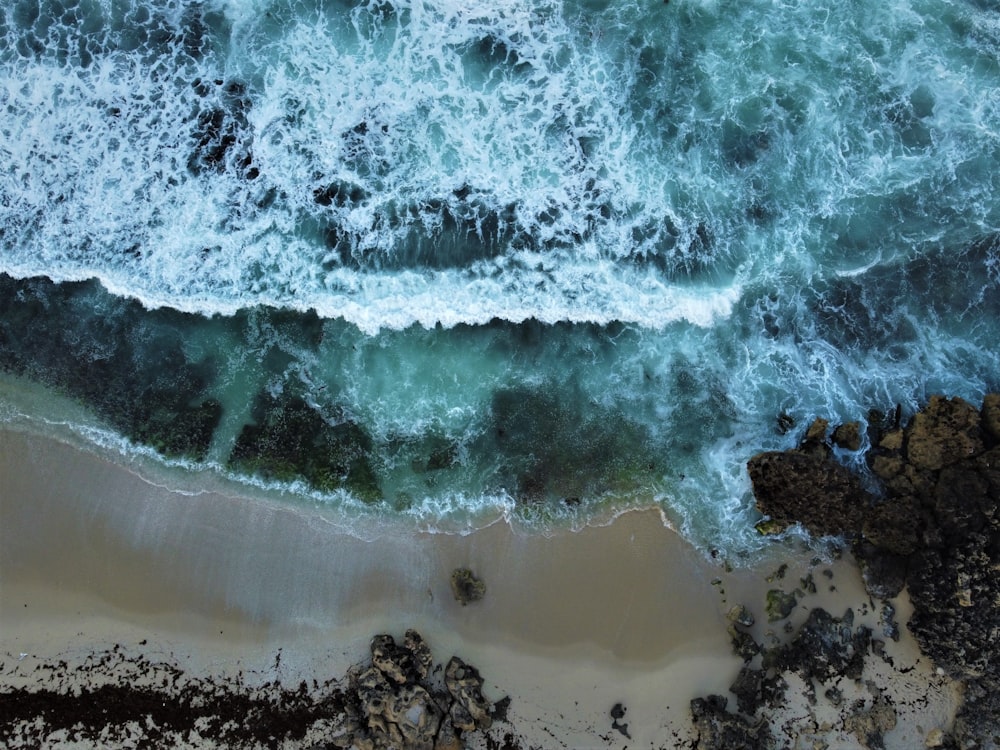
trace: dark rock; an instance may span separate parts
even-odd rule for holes
[[[981,411],[981,425],[986,437],[988,437],[993,443],[1000,441],[1000,394],[987,394],[984,399]]]
[[[806,678],[824,682],[843,676],[853,680],[860,679],[866,654],[869,648],[871,632],[866,628],[853,629],[853,612],[849,609],[841,619],[835,618],[821,608],[811,610],[807,619],[793,641],[781,649],[773,660],[785,667],[797,670]]]
[[[865,541],[854,546],[854,554],[861,568],[864,583],[869,594],[876,599],[886,600],[896,597],[905,586],[908,561],[907,557],[884,551]]]
[[[829,451],[826,441],[826,436],[829,428],[829,424],[828,420],[817,417],[808,427],[805,435],[800,443],[799,450],[808,453],[814,453],[818,455],[826,455]]]
[[[631,739],[631,735],[628,731],[628,723],[620,723],[620,721],[624,716],[627,709],[620,703],[616,703],[612,708],[610,713],[612,718],[612,729],[616,730],[628,739]]]
[[[785,531],[790,524],[782,523],[772,519],[765,519],[755,523],[755,529],[762,535],[766,536],[779,534]]]
[[[982,750],[998,750],[1000,745],[1000,692],[995,683],[986,683],[976,680],[970,680],[966,687],[963,703],[956,716],[952,730],[952,735],[956,748]]]
[[[419,633],[412,629],[408,629],[404,635],[404,646],[409,652],[411,656],[410,666],[415,677],[418,681],[426,678],[430,670],[433,660],[429,647]]]
[[[438,732],[433,750],[464,750],[465,746],[458,734],[453,724],[449,721],[443,721]]]
[[[870,497],[858,480],[847,468],[828,458],[794,452],[769,452],[755,455],[747,464],[758,508],[762,513],[784,524],[802,523],[814,535],[852,535],[861,529],[864,516],[870,504]]]
[[[692,700],[690,705],[695,731],[695,750],[767,750],[774,747],[774,743],[769,726],[764,721],[752,722],[741,716],[726,711],[727,699],[716,694]]]
[[[750,627],[754,625],[755,620],[748,608],[743,605],[736,605],[730,609],[727,615],[727,619],[733,626]]]
[[[778,568],[766,577],[767,582],[772,582],[776,580],[780,580],[784,579],[788,569],[788,565],[786,563],[782,563]]]
[[[392,636],[383,634],[374,636],[371,643],[371,651],[373,666],[377,668],[385,678],[397,684],[401,684],[407,681],[408,663],[410,656],[408,650],[397,646]]]
[[[427,462],[426,467],[427,471],[435,471],[451,467],[456,462],[458,454],[458,447],[453,443],[435,450],[431,454]]]
[[[998,747],[1000,743],[1000,637],[1000,507],[1000,395],[990,394],[979,411],[962,400],[936,396],[902,428],[898,406],[894,419],[884,419],[868,434],[873,447],[867,457],[874,476],[883,481],[883,493],[876,504],[860,494],[822,456],[819,426],[811,431],[812,450],[758,455],[748,465],[761,511],[784,525],[800,521],[815,534],[845,532],[855,535],[854,551],[870,594],[886,602],[906,587],[914,610],[908,625],[923,653],[948,674],[965,682],[965,701],[956,720],[952,737],[937,735],[934,742],[943,747]],[[854,629],[851,611],[839,620],[822,610],[814,610],[790,644],[763,652],[762,666],[769,674],[798,670],[806,680],[860,679],[866,654],[870,649],[892,662],[867,628]],[[843,725],[867,747],[883,747],[883,734],[895,726],[896,713],[889,699],[878,695],[870,706],[860,701]],[[885,638],[899,638],[893,606],[884,602],[879,616]],[[749,697],[753,687],[745,675],[738,690]]]
[[[371,642],[372,664],[390,681],[398,685],[410,682],[418,682],[427,676],[432,660],[430,651],[420,634],[413,630],[407,630],[403,646],[396,644],[392,636],[387,634],[376,635]]]
[[[953,676],[988,680],[1000,686],[1000,640],[994,636],[1000,627],[1000,580],[995,573],[1000,563],[1000,448],[994,448],[977,457],[953,464],[942,470],[934,493],[932,518],[925,534],[926,545],[911,556],[907,582],[914,608],[909,627],[924,652]]]
[[[902,556],[910,555],[920,544],[922,540],[923,520],[920,505],[915,497],[911,495],[890,497],[873,507],[865,520],[863,529],[864,539],[884,551]]]
[[[469,603],[482,599],[485,593],[485,584],[473,574],[471,570],[464,568],[458,568],[453,571],[451,578],[451,586],[455,599],[461,602],[463,606]]]
[[[790,615],[797,603],[797,599],[794,593],[787,593],[779,589],[772,589],[767,592],[766,607],[766,611],[769,622],[775,622],[784,619]]]
[[[15,279],[0,273],[0,369],[32,379],[84,403],[107,424],[137,443],[147,445],[168,456],[204,461],[222,413],[222,405],[208,394],[219,371],[210,359],[191,360],[182,330],[201,324],[199,318],[169,310],[145,310],[137,301],[115,298],[95,281],[55,283],[45,278]]]
[[[491,713],[491,717],[494,722],[501,721],[507,721],[507,715],[511,701],[510,696],[505,696],[505,697],[495,702]]]
[[[937,470],[947,465],[980,453],[984,448],[980,427],[980,413],[961,398],[948,399],[936,395],[931,397],[926,407],[916,414],[906,430],[906,456],[908,461],[918,469]]]
[[[879,620],[882,627],[882,634],[886,637],[898,642],[900,638],[899,628],[895,618],[895,608],[886,601],[882,607]]]
[[[373,750],[461,750],[463,733],[489,728],[492,722],[492,707],[482,694],[483,681],[477,670],[457,657],[451,658],[444,671],[445,692],[427,682],[432,658],[428,646],[417,631],[407,630],[402,647],[389,635],[376,635],[372,641],[372,667],[355,669],[350,676],[346,715],[337,725],[328,741],[335,747],[369,748]]]
[[[562,503],[563,498],[595,497],[611,491],[648,486],[654,473],[666,470],[662,455],[653,449],[655,442],[646,427],[635,422],[617,409],[592,405],[586,408],[577,400],[558,395],[565,392],[564,387],[554,384],[544,387],[501,389],[495,393],[490,406],[492,429],[484,431],[477,451],[494,453],[500,457],[505,482],[515,486],[518,499],[525,503]],[[533,324],[524,323],[524,332],[532,337],[523,345],[534,346],[540,333]]]
[[[834,445],[849,451],[858,451],[862,445],[860,426],[860,422],[849,422],[837,426],[834,430],[831,438]]]
[[[808,594],[817,594],[817,589],[814,578],[811,572],[804,577],[800,579],[801,588]]]
[[[301,478],[317,489],[329,491],[343,487],[364,501],[374,501],[382,497],[373,466],[373,447],[371,439],[362,427],[344,414],[325,414],[301,397],[290,393],[273,395],[265,391],[258,395],[254,408],[254,424],[245,425],[234,446],[229,462],[231,468],[268,479],[290,481]]]
[[[731,629],[730,632],[734,652],[742,658],[744,662],[748,662],[754,658],[761,650],[760,646],[749,633],[744,632]]]
[[[755,714],[762,700],[762,688],[764,677],[763,671],[754,669],[744,666],[729,690],[736,696],[738,708],[740,712],[751,716]]]

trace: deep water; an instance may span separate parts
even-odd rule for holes
[[[813,416],[864,421],[870,409],[914,411],[932,392],[978,399],[1000,383],[1000,7],[984,0],[811,3],[738,2],[456,2],[8,0],[0,15],[0,368],[78,400],[129,449],[150,448],[180,470],[206,467],[341,508],[412,515],[428,526],[483,522],[503,511],[537,524],[580,522],[653,501],[699,546],[739,551],[758,545],[744,464],[754,451],[791,445]]]

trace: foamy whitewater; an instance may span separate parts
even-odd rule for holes
[[[150,452],[184,471],[213,471],[354,512],[413,515],[424,525],[475,524],[511,511],[538,523],[585,522],[633,505],[660,503],[672,522],[702,547],[748,551],[758,544],[744,462],[758,450],[793,445],[811,418],[877,420],[868,409],[910,412],[935,391],[977,400],[1000,383],[1000,7],[990,0],[794,3],[710,0],[521,2],[8,0],[0,11],[0,365],[9,377],[33,379],[88,406],[101,435],[120,435],[122,450]],[[796,420],[788,432],[776,430],[779,414]]]

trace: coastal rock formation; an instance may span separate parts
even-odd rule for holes
[[[264,390],[256,398],[253,411],[253,424],[245,424],[237,439],[228,463],[230,468],[266,479],[288,482],[303,478],[312,486],[325,492],[343,487],[365,501],[374,501],[382,497],[373,465],[373,444],[369,434],[342,411],[324,414],[303,396],[284,391],[280,394],[272,394]]]
[[[466,734],[492,726],[493,705],[482,694],[483,681],[477,670],[456,656],[451,658],[444,670],[444,685],[430,680],[432,660],[431,652],[420,634],[413,630],[408,630],[401,645],[389,634],[376,635],[371,642],[372,666],[354,671],[350,676],[346,696],[348,708],[345,719],[326,745],[330,748],[358,748],[362,750],[389,750],[394,747],[412,750],[449,750],[464,747],[462,738]]]
[[[835,618],[822,608],[813,608],[792,642],[784,646],[770,651],[764,655],[764,666],[797,672],[805,679],[824,683],[841,676],[853,680],[860,679],[864,661],[871,642],[871,631],[864,627],[853,628],[854,614],[849,608],[841,618]]]
[[[816,452],[814,441],[806,441],[806,448],[795,451],[761,453],[753,457],[747,464],[758,508],[782,529],[797,522],[803,525],[816,535],[840,535],[847,529],[858,529],[871,503],[871,498],[859,481],[847,468],[833,460],[823,452]]]
[[[873,478],[881,484],[878,495],[868,495],[848,469],[816,451],[816,434],[809,434],[797,450],[756,455],[748,465],[759,509],[784,524],[799,521],[815,535],[835,534],[851,538],[871,595],[889,599],[906,587],[914,609],[908,625],[923,652],[952,677],[966,682],[966,700],[953,734],[960,747],[997,747],[1000,718],[996,697],[1000,691],[1000,571],[1000,394],[989,394],[978,409],[959,398],[933,397],[904,427],[896,422],[871,429],[872,446],[866,458]]]
[[[452,656],[445,669],[445,685],[453,700],[449,712],[454,726],[458,729],[471,732],[477,729],[487,729],[492,725],[491,705],[483,696],[482,691],[483,679],[475,668],[467,664],[457,656]]]

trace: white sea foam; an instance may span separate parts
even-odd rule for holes
[[[670,204],[664,190],[671,166],[636,152],[635,124],[622,115],[635,71],[634,62],[618,60],[594,38],[572,32],[558,12],[517,1],[475,8],[402,2],[381,22],[359,7],[350,12],[306,14],[273,28],[239,4],[229,5],[233,56],[227,62],[210,53],[196,60],[180,45],[103,54],[85,67],[49,55],[9,60],[0,73],[8,168],[0,182],[8,207],[3,216],[7,247],[0,269],[17,276],[44,275],[59,281],[96,277],[113,292],[147,304],[213,315],[259,304],[306,309],[355,322],[364,330],[478,323],[492,319],[607,322],[615,319],[657,328],[679,320],[706,326],[727,315],[740,290],[735,282],[689,284],[684,269],[725,251],[730,238],[719,234],[713,249],[688,247],[702,218]],[[198,140],[229,135],[233,140],[216,168],[189,169]],[[340,184],[356,188],[359,200],[317,205],[316,192]],[[258,176],[250,181],[234,161],[250,157]],[[245,96],[214,82],[234,81],[247,87]],[[668,248],[660,216],[673,219]],[[484,243],[495,243],[494,257],[480,257]],[[642,261],[661,254],[659,270]],[[465,217],[449,230],[449,216]]]

